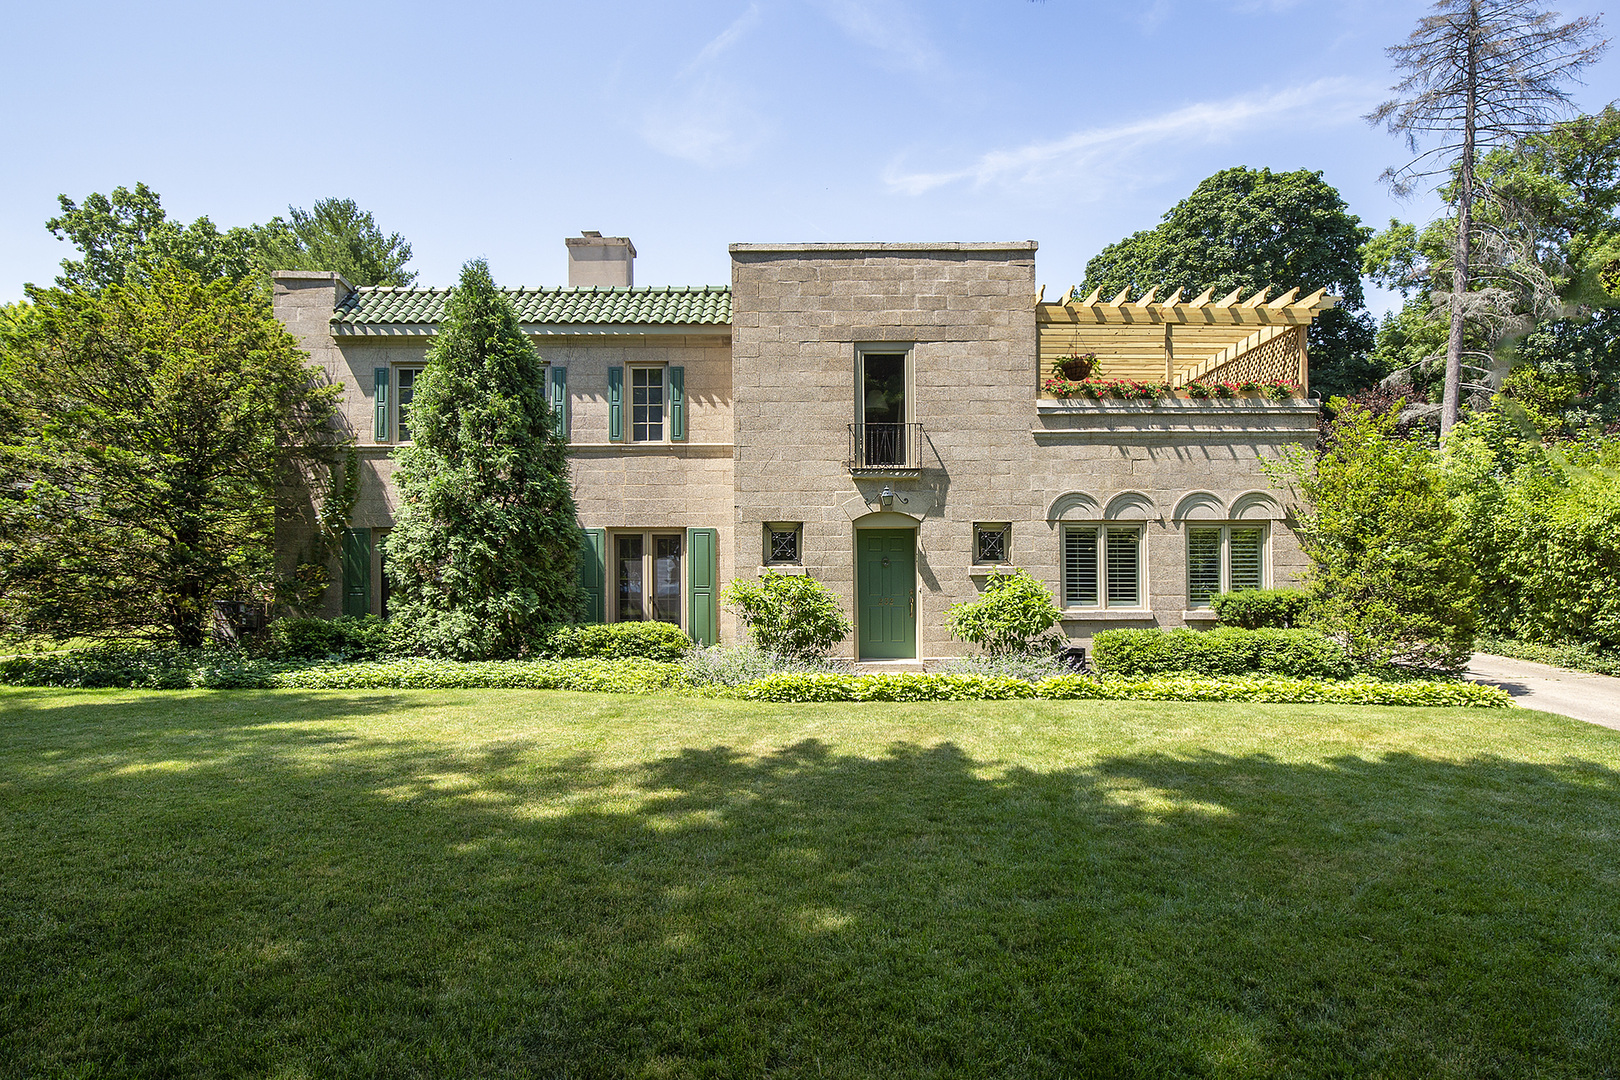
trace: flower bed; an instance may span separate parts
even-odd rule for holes
[[[1077,398],[1125,400],[1150,400],[1179,394],[1191,399],[1233,399],[1246,396],[1253,396],[1271,400],[1283,400],[1301,396],[1299,385],[1291,381],[1252,381],[1192,382],[1178,392],[1168,382],[1092,378],[1073,380],[1055,374],[1042,382],[1042,391],[1054,397],[1068,399]]]

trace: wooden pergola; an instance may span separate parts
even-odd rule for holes
[[[1041,378],[1051,375],[1054,360],[1068,355],[1096,353],[1099,378],[1163,382],[1178,390],[1193,382],[1281,381],[1297,383],[1303,393],[1308,385],[1306,331],[1314,317],[1338,303],[1322,289],[1300,300],[1295,288],[1268,302],[1266,288],[1243,300],[1241,289],[1215,301],[1212,288],[1192,300],[1184,300],[1180,288],[1159,301],[1154,288],[1133,302],[1125,291],[1104,303],[1096,290],[1082,300],[1072,288],[1062,303],[1044,303],[1044,287],[1035,304]]]

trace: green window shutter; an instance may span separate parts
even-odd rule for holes
[[[567,368],[553,366],[547,368],[547,399],[554,416],[557,432],[566,439],[569,435],[569,426],[567,384]]]
[[[374,368],[374,404],[375,410],[374,441],[387,442],[389,433],[388,402],[391,379],[391,370],[386,367]]]
[[[371,538],[369,529],[344,529],[342,541],[342,613],[347,616],[363,616],[370,613],[371,585]]]
[[[693,640],[704,645],[714,645],[718,639],[718,534],[715,528],[691,528],[687,530],[689,615],[687,633]]]
[[[587,598],[585,622],[601,623],[606,621],[605,585],[605,528],[583,529],[584,541],[580,550],[578,568],[578,581]]]
[[[666,369],[669,389],[670,437],[672,441],[685,441],[687,437],[686,428],[684,381],[684,366],[671,366]]]
[[[624,370],[623,366],[609,366],[608,371],[608,437],[610,441],[623,441],[624,435],[623,410]]]

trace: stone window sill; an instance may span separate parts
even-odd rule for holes
[[[758,574],[762,575],[768,571],[783,575],[796,576],[802,576],[807,575],[807,570],[804,566],[795,564],[771,564],[769,565],[760,565],[757,569]]]
[[[1156,615],[1151,609],[1088,609],[1063,609],[1061,617],[1063,621],[1156,621]]]
[[[1218,615],[1211,609],[1205,609],[1187,610],[1182,613],[1183,620],[1187,622],[1200,621],[1207,621],[1212,622],[1218,620]]]
[[[970,576],[979,577],[986,577],[994,573],[1012,573],[1017,569],[1016,565],[1005,563],[1000,564],[974,564],[969,567],[968,572]]]

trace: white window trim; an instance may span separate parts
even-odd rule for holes
[[[1184,581],[1186,609],[1190,612],[1213,612],[1209,599],[1195,606],[1193,602],[1190,576],[1192,567],[1190,549],[1193,529],[1221,529],[1219,552],[1219,583],[1214,596],[1231,590],[1230,542],[1232,529],[1259,529],[1261,533],[1260,548],[1260,588],[1271,588],[1273,579],[1271,551],[1272,531],[1266,521],[1200,521],[1185,523],[1183,542],[1185,574]]]
[[[1148,601],[1150,579],[1146,522],[1094,521],[1065,521],[1059,529],[1059,551],[1060,585],[1062,600],[1060,610],[1066,614],[1093,614],[1101,612],[1116,613],[1123,615],[1141,615],[1152,611]],[[1067,599],[1066,537],[1070,531],[1096,530],[1098,535],[1098,603],[1094,605],[1070,605]],[[1138,601],[1131,604],[1115,606],[1109,603],[1106,575],[1107,534],[1109,530],[1135,532],[1138,536]]]

